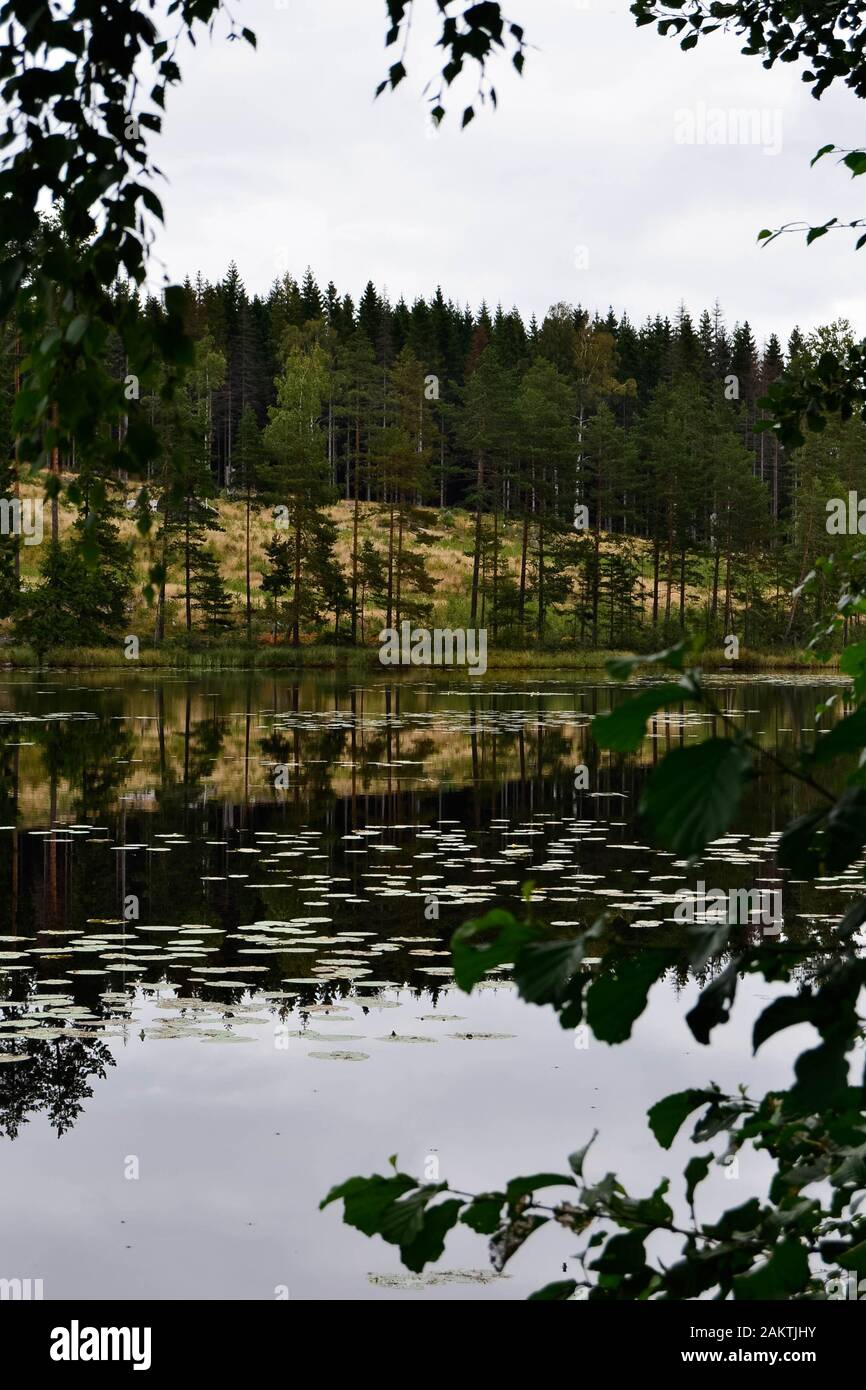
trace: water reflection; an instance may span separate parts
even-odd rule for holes
[[[0,690],[0,1130],[13,1139],[29,1115],[43,1114],[60,1134],[71,1127],[114,1062],[113,1042],[264,1042],[273,1049],[299,1038],[311,1059],[369,1062],[378,1043],[431,1041],[424,1031],[371,1030],[370,1018],[389,1007],[388,989],[432,1012],[451,976],[448,942],[452,928],[494,903],[517,907],[525,881],[533,881],[533,910],[561,935],[588,925],[605,906],[616,912],[592,969],[605,969],[621,954],[649,945],[670,950],[670,979],[678,989],[688,983],[681,928],[672,921],[675,890],[702,877],[721,889],[782,882],[774,860],[777,832],[807,805],[800,787],[768,778],[754,785],[735,834],[711,849],[697,872],[646,845],[634,818],[643,781],[664,750],[715,732],[715,719],[684,709],[657,716],[638,757],[602,755],[587,732],[592,717],[620,694],[602,681],[501,683],[474,690],[440,683],[347,685],[330,678],[285,679],[239,676],[192,680],[9,680]],[[828,690],[810,681],[777,679],[721,683],[717,697],[731,715],[787,756]],[[784,881],[785,940],[803,946],[802,971],[808,973],[832,945],[832,924],[857,884],[859,867],[817,885]],[[450,1037],[475,1041],[510,1036],[456,1025]]]

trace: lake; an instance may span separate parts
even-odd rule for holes
[[[331,1184],[385,1168],[393,1153],[407,1172],[445,1177],[465,1191],[490,1189],[511,1175],[556,1169],[598,1129],[588,1173],[616,1172],[638,1194],[681,1170],[689,1155],[688,1125],[668,1154],[653,1141],[644,1112],[660,1096],[696,1084],[784,1086],[807,1029],[788,1029],[751,1057],[750,1028],[774,987],[748,976],[733,1019],[706,1049],[693,1040],[683,1017],[699,986],[684,966],[657,984],[629,1042],[615,1048],[560,1028],[551,1011],[522,1004],[504,977],[467,996],[452,986],[448,938],[453,927],[497,904],[519,911],[525,883],[532,882],[532,913],[562,935],[615,907],[620,935],[642,942],[674,941],[676,892],[685,886],[756,887],[782,892],[785,938],[826,950],[839,914],[858,887],[861,868],[810,885],[778,872],[773,854],[784,822],[809,805],[801,788],[763,778],[750,789],[736,827],[692,870],[642,839],[635,812],[643,781],[665,750],[713,732],[712,718],[684,710],[658,715],[635,758],[599,753],[588,734],[591,718],[619,696],[600,672],[553,680],[539,674],[484,681],[233,675],[3,674],[0,686],[0,1278],[42,1279],[45,1298],[416,1299],[519,1298],[561,1275],[577,1239],[545,1229],[494,1279],[481,1236],[456,1230],[436,1271],[406,1277],[393,1248],[343,1226],[340,1206],[317,1210]],[[717,678],[717,702],[782,756],[790,756],[839,678]],[[719,1166],[700,1190],[705,1215],[761,1191],[771,1165],[746,1152],[734,1174]]]

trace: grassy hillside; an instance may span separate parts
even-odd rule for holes
[[[334,667],[378,669],[377,636],[386,615],[372,606],[365,613],[364,651],[322,640],[305,642],[299,652],[287,646],[283,632],[276,648],[271,644],[269,612],[261,585],[266,546],[274,533],[271,513],[264,508],[253,511],[251,527],[251,557],[255,652],[246,648],[243,627],[245,584],[245,505],[239,498],[221,497],[217,505],[220,528],[208,532],[206,539],[218,556],[222,576],[236,603],[238,628],[213,642],[198,633],[192,652],[184,649],[182,576],[177,565],[169,572],[166,641],[162,649],[152,650],[153,612],[140,596],[151,561],[149,540],[139,533],[131,516],[121,521],[121,537],[132,544],[136,581],[128,631],[138,635],[142,645],[138,665],[156,668],[180,665],[200,670],[256,665],[263,668]],[[461,509],[431,510],[429,532],[435,538],[424,555],[435,584],[432,626],[465,628],[469,623],[474,516]],[[600,668],[611,653],[575,642],[571,621],[564,617],[548,650],[488,644],[488,665],[491,670],[523,669]],[[52,666],[129,668],[122,649],[54,649],[49,662]],[[343,500],[329,509],[338,530],[337,554],[346,575],[351,571],[352,503]],[[774,655],[741,649],[737,669],[781,669],[811,664],[793,653]],[[381,551],[387,547],[387,519],[376,504],[361,503],[360,540],[371,539]],[[652,559],[648,543],[634,542],[642,569],[639,602],[651,631]],[[501,564],[516,580],[520,562],[520,528],[516,526],[505,529]],[[21,547],[21,576],[25,588],[37,584],[45,546]],[[30,649],[13,645],[8,638],[1,655],[4,663],[29,666],[35,662]],[[687,589],[688,603],[699,610],[706,591],[693,583]],[[67,533],[76,514],[61,504],[59,519],[61,537]],[[705,665],[731,670],[721,651],[705,653]],[[22,484],[22,496],[40,497],[37,484]],[[45,538],[50,534],[50,515],[46,504],[44,519]],[[129,486],[128,497],[130,504],[137,488]]]

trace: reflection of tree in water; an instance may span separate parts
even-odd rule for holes
[[[115,803],[128,774],[128,762],[134,756],[135,742],[133,734],[114,719],[96,719],[54,720],[36,725],[32,732],[33,741],[41,747],[46,776],[52,790],[52,803],[55,799],[57,783],[66,781],[73,792],[76,818],[95,819],[106,814]]]
[[[302,791],[314,810],[319,799],[330,801],[333,797],[333,779],[337,764],[346,752],[347,730],[338,727],[326,728],[319,731],[277,729],[258,740],[262,755],[277,764],[288,764],[292,773],[292,787],[298,793]]]
[[[187,729],[187,755],[185,759],[185,781],[188,790],[190,786],[197,787],[204,781],[212,776],[223,746],[226,731],[224,722],[214,718],[196,721],[191,730]]]
[[[21,1126],[38,1114],[45,1114],[59,1136],[72,1128],[93,1092],[90,1080],[105,1080],[107,1068],[116,1064],[110,1049],[104,1041],[74,1038],[42,1042],[29,1039],[26,1045],[30,1061],[0,1064],[0,1134],[11,1139],[16,1137]],[[0,1051],[13,1052],[24,1046],[13,1041]]]
[[[0,743],[0,813],[5,821],[14,819],[17,813],[19,748],[8,746],[4,737]]]
[[[219,762],[226,736],[226,727],[223,721],[214,716],[195,721],[191,718],[192,698],[188,689],[185,699],[183,727],[169,731],[173,738],[182,740],[182,761],[180,769],[176,768],[166,751],[166,723],[163,693],[161,688],[158,693],[157,720],[159,747],[159,786],[157,792],[157,802],[159,810],[170,815],[185,812],[200,796],[205,782],[212,778]]]

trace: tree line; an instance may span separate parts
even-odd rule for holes
[[[859,421],[831,425],[791,451],[763,429],[761,399],[781,375],[853,340],[846,322],[805,335],[795,328],[784,347],[773,333],[759,349],[748,321],[728,329],[718,303],[694,320],[686,308],[642,323],[561,303],[525,323],[517,309],[460,307],[441,293],[393,305],[370,282],[357,302],[330,283],[321,291],[312,273],[282,276],[265,296],[248,295],[234,262],[219,283],[188,279],[182,288],[184,324],[194,346],[180,391],[129,375],[119,339],[106,335],[103,360],[124,391],[127,412],[111,433],[120,458],[130,457],[129,442],[153,460],[141,479],[130,479],[105,447],[54,449],[45,485],[51,526],[36,580],[21,581],[21,535],[0,537],[0,605],[16,636],[43,651],[57,645],[103,643],[125,630],[136,596],[133,552],[118,528],[124,509],[135,516],[148,548],[153,641],[233,632],[236,639],[369,641],[373,613],[387,625],[429,621],[437,603],[431,548],[457,526],[465,550],[466,598],[451,620],[486,628],[500,645],[635,645],[689,629],[765,647],[799,639],[821,610],[822,588],[791,597],[816,556],[848,542],[826,536],[825,502],[858,486],[864,427]],[[4,324],[0,429],[5,434],[0,494],[12,498],[29,471],[14,438],[12,408],[27,379],[14,316]],[[239,603],[228,589],[215,540],[223,500],[242,503],[245,577]],[[116,289],[158,336],[166,306]],[[76,520],[62,542],[57,527],[61,477]],[[262,564],[250,539],[262,515],[271,529]]]

